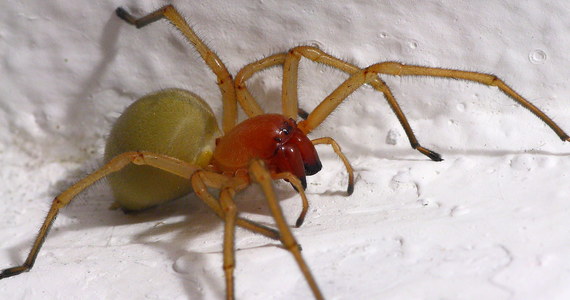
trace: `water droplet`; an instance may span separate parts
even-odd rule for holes
[[[387,38],[388,37],[388,33],[384,32],[380,32],[382,33],[379,33],[379,37],[382,38]]]
[[[543,64],[547,59],[548,58],[546,52],[542,50],[538,49],[534,50],[529,53],[529,59],[531,63],[536,64]]]

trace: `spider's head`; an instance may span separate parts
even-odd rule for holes
[[[306,188],[306,176],[314,175],[320,171],[322,167],[319,157],[313,144],[310,140],[297,126],[296,121],[291,118],[283,121],[278,131],[279,135],[274,138],[277,142],[275,155],[270,159],[270,163],[275,166],[278,172],[290,172],[299,178],[304,188]]]

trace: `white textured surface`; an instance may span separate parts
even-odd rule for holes
[[[402,129],[381,96],[366,87],[353,95],[313,136],[334,136],[342,146],[358,173],[354,195],[345,198],[346,173],[327,147],[319,147],[324,163],[323,172],[309,178],[308,194],[312,207],[303,228],[292,230],[304,248],[303,253],[327,299],[570,299],[570,199],[568,147],[540,121],[495,89],[471,83],[426,78],[387,78],[423,145],[441,153],[446,160],[436,164],[410,148]],[[0,268],[22,263],[53,196],[99,165],[106,132],[120,111],[137,97],[164,87],[185,87],[203,96],[219,112],[219,94],[213,76],[177,33],[162,21],[140,31],[118,20],[112,11],[121,4],[138,15],[164,5],[162,1],[4,1],[0,6]],[[570,131],[570,61],[570,6],[567,1],[445,1],[429,1],[274,1],[173,1],[204,39],[217,51],[233,74],[246,63],[299,44],[312,44],[361,66],[386,60],[495,73]],[[221,268],[221,223],[193,195],[136,216],[106,209],[112,201],[104,184],[99,184],[61,212],[31,272],[0,281],[0,299],[222,299],[225,285]],[[268,239],[240,230],[237,237],[236,293],[239,299],[307,299],[312,295],[290,255]],[[346,77],[338,72],[309,63],[303,63],[301,105],[309,110]],[[276,112],[279,108],[278,69],[254,77],[250,84],[259,100]],[[258,220],[270,221],[261,193],[254,187],[238,196],[242,209]],[[286,184],[278,185],[285,214],[292,223],[299,209],[299,199]]]

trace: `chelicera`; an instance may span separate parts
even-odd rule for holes
[[[191,92],[179,89],[167,89],[143,97],[128,107],[114,125],[106,145],[104,166],[75,184],[55,198],[27,259],[22,265],[2,270],[0,280],[32,269],[42,245],[60,209],[69,204],[75,196],[101,178],[108,177],[118,207],[128,211],[142,210],[181,196],[192,191],[224,221],[223,266],[226,282],[226,295],[228,299],[234,299],[234,234],[236,225],[278,241],[293,255],[315,298],[323,300],[323,295],[302,256],[300,248],[286,222],[277,200],[272,181],[280,179],[288,181],[301,196],[303,207],[295,225],[301,226],[308,210],[308,203],[304,190],[307,186],[305,177],[320,172],[321,164],[315,146],[319,144],[331,145],[343,162],[348,174],[348,195],[352,193],[354,185],[353,169],[337,144],[330,136],[311,140],[307,136],[327,118],[350,94],[366,83],[383,94],[402,125],[412,147],[436,162],[442,160],[439,154],[420,145],[403,113],[389,88],[379,75],[405,76],[430,76],[466,80],[496,87],[541,119],[564,141],[569,141],[568,135],[549,117],[494,75],[467,71],[407,65],[396,62],[381,62],[363,69],[336,58],[315,47],[303,46],[259,60],[245,66],[233,77],[218,56],[204,44],[173,6],[169,5],[140,18],[135,18],[121,7],[116,10],[117,15],[129,24],[140,28],[164,18],[174,25],[195,48],[215,75],[222,95],[223,113],[221,132],[211,109],[206,102]],[[349,74],[349,78],[331,93],[312,112],[307,113],[299,109],[297,95],[298,67],[301,57],[339,69]],[[283,66],[282,101],[282,114],[266,114],[248,91],[246,81],[255,73],[274,66]],[[277,228],[270,228],[239,216],[234,200],[235,193],[246,188],[253,183],[260,184]],[[237,125],[238,102],[249,118]],[[208,192],[208,187],[221,190],[217,197]],[[303,115],[303,120],[297,121],[297,115]]]

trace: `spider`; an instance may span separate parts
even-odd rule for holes
[[[217,55],[204,44],[173,6],[168,5],[140,18],[135,18],[121,7],[116,10],[117,15],[126,22],[139,28],[164,18],[174,25],[196,49],[217,78],[223,101],[222,134],[210,107],[194,93],[178,89],[167,89],[145,96],[129,106],[115,124],[108,139],[105,154],[106,164],[56,197],[27,258],[22,265],[2,270],[0,280],[32,269],[42,245],[60,209],[70,203],[76,195],[100,179],[108,176],[118,206],[127,211],[142,210],[183,195],[191,190],[224,221],[223,266],[226,283],[226,298],[234,299],[234,234],[236,225],[282,242],[285,248],[293,255],[315,298],[323,300],[323,295],[301,254],[301,250],[285,220],[272,185],[272,180],[283,179],[289,182],[301,196],[303,207],[296,223],[297,227],[301,226],[308,210],[308,202],[304,192],[307,185],[305,177],[320,172],[321,164],[314,145],[325,144],[330,145],[343,162],[348,174],[347,194],[351,194],[355,185],[352,167],[333,138],[327,137],[310,140],[307,136],[325,120],[350,94],[366,83],[383,94],[402,125],[412,147],[436,162],[442,160],[439,154],[420,145],[391,91],[379,75],[444,77],[472,81],[496,87],[541,119],[564,141],[569,141],[569,136],[545,114],[494,75],[457,70],[408,65],[395,62],[378,63],[363,69],[332,56],[315,47],[306,46],[296,47],[285,53],[276,54],[246,65],[233,78]],[[298,65],[302,57],[349,73],[349,78],[331,93],[309,114],[298,108],[297,86]],[[282,103],[282,114],[266,114],[248,91],[246,81],[255,73],[274,66],[283,66]],[[233,199],[236,194],[253,183],[260,185],[278,229],[271,228],[240,217]],[[238,103],[250,118],[237,125],[237,111]],[[207,188],[220,189],[218,198],[211,194]],[[302,121],[297,122],[297,115],[303,115]]]

